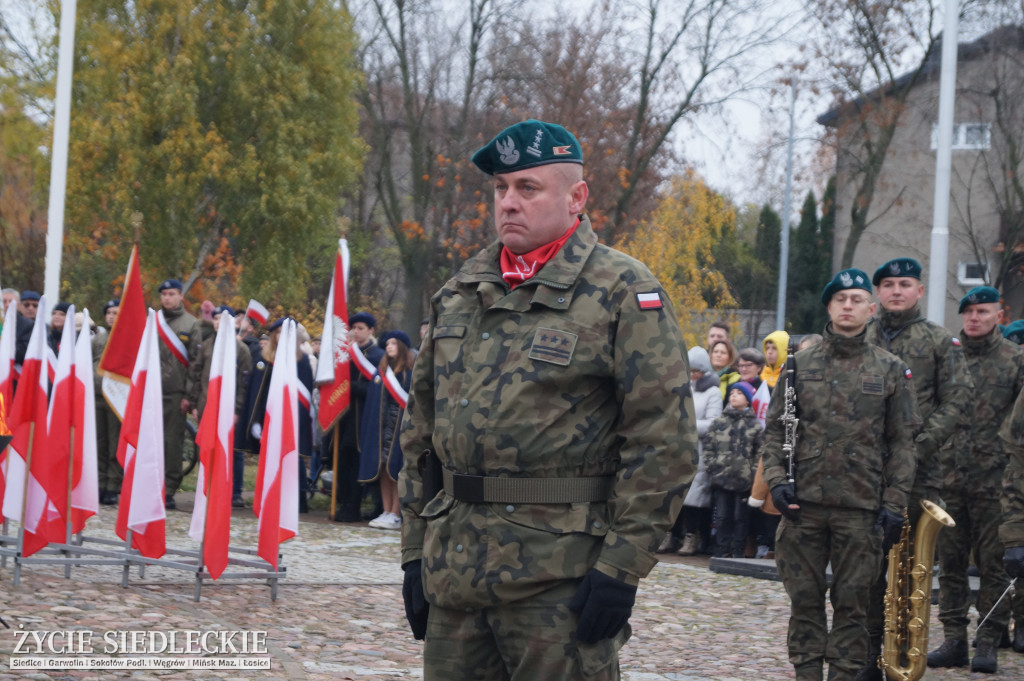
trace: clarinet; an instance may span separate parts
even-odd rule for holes
[[[784,410],[780,419],[784,427],[784,442],[782,448],[787,458],[787,471],[788,483],[795,485],[795,453],[797,434],[797,427],[799,420],[797,416],[795,372],[795,349],[791,341],[788,348],[787,367],[784,392]]]

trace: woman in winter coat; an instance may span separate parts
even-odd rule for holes
[[[383,509],[383,513],[368,524],[372,527],[397,530],[401,528],[400,505],[397,484],[397,478],[404,462],[398,436],[404,405],[393,393],[404,391],[407,397],[411,382],[412,369],[415,358],[409,336],[401,330],[386,332],[379,342],[385,350],[385,356],[381,362],[377,373],[369,387],[360,425],[360,455],[359,480],[362,484],[379,481]],[[389,389],[387,384],[389,368],[397,385]]]
[[[710,481],[705,466],[700,444],[698,442],[698,470],[686,494],[683,506],[671,530],[666,535],[658,549],[658,553],[669,553],[678,550],[679,555],[694,555],[700,543],[701,532],[708,536],[711,519],[711,496]],[[712,421],[722,412],[723,406],[720,398],[719,377],[713,370],[708,353],[701,347],[689,348],[690,379],[698,436],[706,433]]]
[[[713,343],[708,351],[711,367],[720,380],[720,398],[724,407],[728,386],[740,380],[734,366],[738,356],[734,345],[728,340],[718,340]]]

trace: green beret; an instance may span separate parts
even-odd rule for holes
[[[882,279],[890,277],[908,277],[916,279],[920,281],[922,272],[922,267],[917,261],[911,258],[903,257],[890,260],[878,268],[875,272],[872,278],[872,283],[877,287]]]
[[[1018,345],[1024,344],[1024,320],[1016,320],[1003,328],[1002,333],[1003,337]]]
[[[582,151],[579,143],[573,135],[560,125],[530,119],[516,124],[504,130],[472,156],[472,162],[485,173],[492,175],[499,173],[509,173],[525,169],[553,163],[574,163],[582,165]]]
[[[962,314],[967,306],[978,304],[989,303],[998,303],[1001,297],[998,290],[990,286],[979,286],[970,290],[960,301],[958,312]]]
[[[841,271],[824,287],[821,299],[823,304],[827,306],[834,294],[840,291],[855,288],[864,290],[871,294],[872,287],[865,272],[856,268],[850,268]]]

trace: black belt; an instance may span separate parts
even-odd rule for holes
[[[454,473],[447,469],[443,469],[443,483],[445,492],[457,500],[472,503],[517,503],[550,504],[599,502],[608,500],[611,496],[615,480],[615,476],[560,478],[522,478],[483,476]]]

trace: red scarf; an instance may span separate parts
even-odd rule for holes
[[[524,254],[514,254],[507,247],[503,246],[500,253],[500,265],[503,278],[512,289],[532,277],[548,262],[553,258],[572,235],[579,224],[579,218],[575,223],[563,236],[556,240]]]

